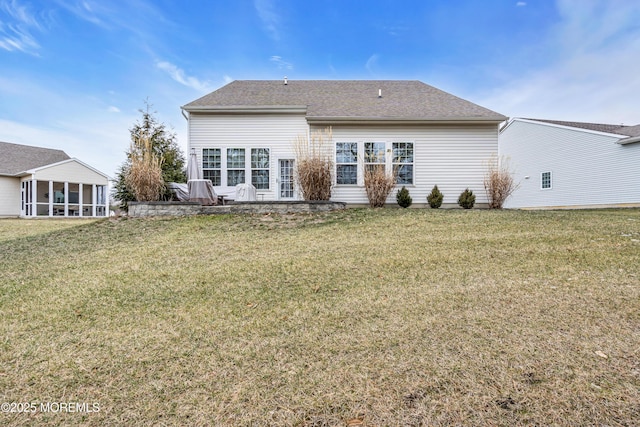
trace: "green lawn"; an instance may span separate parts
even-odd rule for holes
[[[0,402],[34,402],[38,410],[31,413],[0,413],[0,425],[128,425],[314,426],[581,425],[631,426],[640,421],[640,210],[514,212],[510,211],[394,209],[357,209],[327,214],[198,217],[164,220],[0,220]],[[92,412],[41,411],[39,404],[50,402],[87,403]]]

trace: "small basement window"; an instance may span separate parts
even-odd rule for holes
[[[552,187],[552,175],[550,171],[546,172],[542,172],[541,175],[541,189],[551,189]]]

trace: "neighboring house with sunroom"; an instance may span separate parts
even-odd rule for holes
[[[103,217],[108,215],[107,196],[108,176],[75,158],[70,158],[64,151],[39,147],[0,142],[0,217]]]
[[[502,158],[508,158],[519,187],[505,203],[505,208],[581,208],[604,207],[640,207],[640,125],[632,126],[519,118],[512,118],[500,132],[499,141],[499,153]]]
[[[436,184],[444,194],[444,205],[456,206],[457,198],[466,187],[476,192],[478,204],[486,203],[483,181],[487,161],[498,154],[498,124],[508,119],[502,115],[418,81],[391,81],[285,80],[277,81],[235,81],[182,107],[188,122],[188,148],[197,154],[205,178],[210,178],[217,192],[228,193],[239,183],[251,183],[257,188],[258,200],[295,200],[299,198],[293,178],[296,160],[294,142],[298,136],[308,137],[311,133],[332,128],[331,154],[334,161],[334,186],[331,199],[352,204],[367,204],[363,173],[367,164],[383,164],[389,173],[396,171],[398,188],[404,185],[409,189],[415,204],[426,204],[426,196]],[[395,190],[386,203],[395,203]]]

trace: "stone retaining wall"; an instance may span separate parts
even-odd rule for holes
[[[257,201],[259,202],[230,202],[223,206],[202,206],[201,204],[192,202],[130,202],[128,216],[133,217],[183,216],[190,215],[202,215],[221,214],[240,213],[249,214],[278,213],[282,214],[287,213],[322,212],[346,209],[346,203],[342,202],[330,202],[279,201],[271,202]]]

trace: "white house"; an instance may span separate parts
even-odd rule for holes
[[[476,192],[478,205],[486,202],[482,181],[488,160],[498,152],[498,126],[506,117],[418,81],[299,81],[286,79],[278,81],[235,81],[182,107],[188,122],[188,147],[196,152],[205,177],[211,179],[218,193],[226,193],[238,183],[250,182],[257,188],[258,200],[294,200],[299,197],[292,178],[296,160],[294,142],[298,136],[308,137],[310,133],[332,128],[331,150],[335,165],[332,199],[353,204],[367,204],[363,178],[364,165],[372,162],[384,164],[388,171],[397,171],[398,185],[409,189],[415,204],[426,203],[426,197],[436,183],[443,193],[445,205],[456,205],[458,196],[467,187]],[[395,203],[395,190],[386,202]]]
[[[103,217],[108,215],[107,196],[108,176],[59,150],[0,142],[0,217]]]
[[[521,185],[505,203],[505,208],[574,208],[597,207],[627,207],[640,206],[640,125],[630,126],[514,118],[501,130],[499,138],[499,155],[509,157],[516,181]]]

